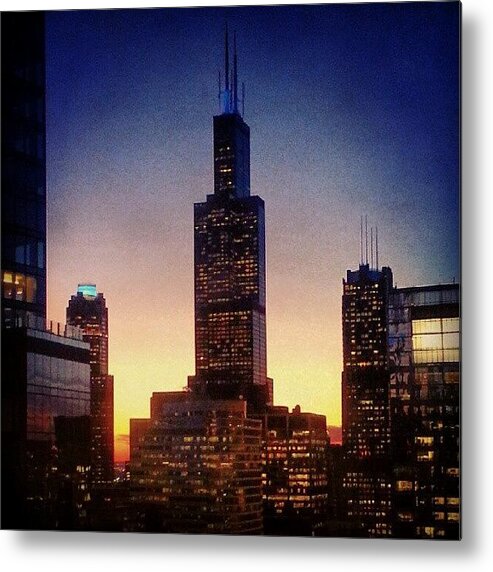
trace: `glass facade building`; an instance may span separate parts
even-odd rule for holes
[[[225,88],[221,93],[222,113],[214,118],[214,194],[207,196],[206,202],[195,204],[194,215],[195,351],[195,376],[189,377],[189,385],[192,390],[213,398],[235,399],[242,398],[247,400],[250,411],[261,411],[272,399],[272,385],[267,382],[266,348],[265,269],[265,216],[263,199],[250,195],[250,131],[238,110],[235,49],[233,78],[231,86],[227,78]],[[230,78],[228,45],[226,40],[226,77]]]
[[[460,290],[458,284],[397,289],[392,292],[389,304],[389,329],[393,467],[393,503],[394,535],[402,537],[460,539]]]
[[[131,484],[130,496],[133,508],[133,530],[184,533],[259,534],[262,530],[261,457],[261,422],[246,417],[246,401],[214,400],[204,399],[190,392],[154,393],[151,399],[151,418],[148,426],[143,420],[131,424],[131,460],[130,464]],[[132,434],[136,429],[138,436]]]
[[[77,294],[70,297],[66,313],[67,324],[81,328],[83,332],[83,340],[89,343],[90,351],[91,381],[91,441],[92,459],[91,466],[92,482],[97,483],[113,482],[114,473],[114,391],[113,376],[108,374],[108,310],[105,299],[102,293],[98,293],[95,284],[79,284]]]
[[[343,492],[345,498],[347,518],[359,529],[354,532],[374,536],[388,536],[391,532],[390,431],[388,349],[388,301],[393,281],[391,269],[385,267],[380,270],[371,269],[368,264],[361,264],[358,271],[347,271],[347,278],[343,282],[342,313],[343,345],[342,404],[343,444],[344,463]]]
[[[89,496],[88,473],[90,463],[89,446],[90,382],[89,348],[76,329],[51,325],[53,332],[44,327],[44,321],[39,320],[39,330],[36,326],[8,329],[3,331],[2,380],[2,528],[75,529],[84,527]]]
[[[2,124],[1,129],[2,151],[1,185],[2,229],[2,327],[7,328],[26,325],[26,318],[39,316],[46,317],[46,175],[45,152],[46,137],[45,120],[45,61],[44,12],[4,13],[1,18],[2,70]]]

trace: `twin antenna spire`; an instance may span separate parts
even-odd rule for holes
[[[236,32],[234,32],[233,41],[233,68],[230,70],[229,51],[229,40],[228,29],[226,25],[225,34],[224,74],[225,84],[223,89],[221,78],[221,72],[219,69],[219,84],[218,82],[219,91],[218,96],[219,100],[220,112],[224,114],[239,114],[239,104],[241,100],[242,106],[242,116],[244,115],[245,95],[245,84],[242,82],[242,97],[239,101],[238,94],[237,59]]]
[[[370,269],[378,271],[379,267],[378,252],[378,227],[375,227],[375,233],[372,226],[370,230],[370,260],[369,257],[368,228],[368,223],[367,216],[365,215],[363,224],[363,216],[361,216],[360,227],[360,265],[369,265]],[[363,240],[363,236],[365,236],[365,241]]]

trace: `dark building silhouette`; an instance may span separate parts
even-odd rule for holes
[[[130,497],[132,504],[132,530],[144,531],[185,533],[258,534],[262,533],[261,422],[247,417],[245,400],[211,400],[190,392],[162,392],[153,394],[151,401],[151,416],[147,428],[144,420],[131,421]]]
[[[76,295],[71,296],[66,312],[67,324],[80,327],[83,332],[83,340],[89,343],[90,351],[91,379],[91,447],[92,455],[91,464],[92,482],[97,483],[113,482],[114,474],[114,399],[113,376],[108,374],[108,311],[103,293],[97,293],[96,286],[92,284],[79,284]]]
[[[70,327],[64,328],[52,324],[53,332],[44,328],[26,327],[8,328],[2,332],[2,528],[39,529],[84,529],[88,496],[88,474],[90,461],[89,432],[90,385],[89,378],[89,347],[82,340],[81,332]]]
[[[389,311],[391,437],[393,466],[392,482],[393,504],[393,536],[405,538],[460,539],[460,292],[458,283],[420,287],[395,289],[390,296]]]
[[[195,376],[189,377],[189,387],[194,391],[215,399],[247,399],[249,411],[262,411],[272,400],[272,381],[267,379],[266,352],[265,283],[265,225],[264,202],[260,197],[250,195],[250,131],[239,111],[236,44],[234,48],[233,69],[230,69],[228,37],[226,32],[225,63],[225,85],[220,93],[221,113],[214,117],[214,195],[207,195],[207,202],[195,204],[194,213],[195,323]]]
[[[1,14],[2,71],[2,366],[2,527],[26,529],[79,529],[85,526],[88,497],[87,482],[89,462],[89,348],[77,330],[52,323],[46,324],[46,196],[45,129],[45,25],[42,11]]]
[[[299,405],[290,412],[286,406],[272,406],[263,414],[254,417],[262,420],[262,477],[264,533],[273,535],[312,536],[322,529],[328,517],[327,457],[328,447],[326,416],[301,411]]]
[[[343,448],[344,462],[343,490],[346,506],[346,518],[355,524],[354,533],[372,536],[385,536],[391,533],[390,520],[391,514],[389,386],[388,353],[388,326],[387,321],[388,301],[392,285],[392,273],[390,268],[373,268],[371,264],[361,262],[358,271],[347,271],[347,278],[343,282],[342,313],[343,347],[342,399]]]
[[[44,12],[3,12],[1,16],[1,37],[2,121],[1,129],[2,151],[1,199],[2,215],[2,328],[25,325],[28,319],[32,324],[37,317],[46,318],[46,174],[45,151],[46,138],[45,121],[45,63]]]

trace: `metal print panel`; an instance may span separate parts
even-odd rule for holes
[[[460,4],[454,1],[180,9],[2,12],[2,528],[22,529],[460,540],[460,163]]]

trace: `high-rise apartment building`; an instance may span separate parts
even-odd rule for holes
[[[233,70],[230,69],[228,37],[226,32],[225,61],[225,84],[220,93],[221,113],[214,117],[214,194],[207,196],[206,202],[195,204],[194,214],[195,322],[195,375],[188,378],[191,390],[213,398],[230,399],[244,398],[250,411],[261,412],[272,399],[272,385],[267,378],[266,353],[265,246],[265,225],[264,202],[259,196],[250,196],[250,131],[239,110],[236,41],[233,56]]]
[[[95,284],[79,284],[76,295],[71,296],[66,312],[67,324],[80,327],[83,331],[83,340],[89,343],[90,351],[91,381],[91,445],[92,455],[91,464],[92,482],[97,483],[112,482],[114,465],[114,400],[113,377],[108,374],[108,310],[105,299],[102,293],[98,293]]]
[[[393,470],[393,535],[398,537],[460,539],[460,291],[458,283],[420,287],[395,289],[389,298],[390,389],[391,427]]]
[[[151,417],[148,425],[141,419],[137,424],[131,423],[131,499],[133,507],[133,530],[185,533],[256,534],[262,533],[261,422],[247,417],[245,400],[211,400],[190,392],[153,393],[151,400]],[[140,435],[133,435],[135,429]]]
[[[343,346],[342,401],[343,447],[344,460],[343,493],[345,498],[347,519],[361,529],[354,532],[375,536],[385,536],[390,534],[391,489],[390,476],[390,436],[388,346],[388,326],[387,321],[388,301],[392,285],[392,271],[385,267],[380,270],[373,268],[367,263],[362,263],[356,271],[347,271],[347,278],[343,282],[342,313]]]
[[[1,129],[2,151],[1,199],[2,237],[1,245],[2,271],[2,327],[7,328],[25,325],[28,319],[33,326],[37,317],[46,318],[46,173],[45,150],[46,139],[45,116],[45,28],[43,12],[4,12],[1,16],[2,69],[2,124]]]

